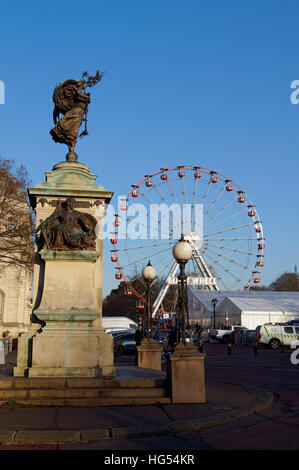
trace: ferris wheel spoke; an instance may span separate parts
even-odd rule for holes
[[[250,237],[246,238],[242,238],[238,237],[240,238],[206,238],[206,240],[211,241],[247,241],[251,240],[255,241],[257,239],[255,238]]]
[[[140,279],[141,279],[142,281],[143,277],[141,272],[140,274],[138,274],[134,277],[130,279],[129,280],[131,284]]]
[[[164,267],[157,275],[156,279],[154,280],[152,284],[156,283],[158,280],[159,279],[163,279],[164,273],[167,272],[171,265],[172,264],[174,264],[174,260],[171,256],[170,260]],[[165,258],[167,258],[166,256]]]
[[[187,204],[186,199],[186,190],[184,182],[184,178],[181,178],[182,195],[183,204]]]
[[[229,291],[230,289],[228,285],[223,278],[224,277],[221,277],[216,268],[216,267],[211,265],[207,263],[209,269],[214,277],[216,277],[217,281],[218,281],[224,285],[225,290]]]
[[[149,245],[143,245],[135,247],[132,247],[120,249],[116,250],[120,252],[125,252],[140,249],[145,249],[157,247],[168,245],[172,244],[172,246],[174,242],[172,241],[168,241],[170,242],[157,243]]]
[[[224,265],[218,260],[214,259],[209,254],[205,253],[205,257],[206,256],[219,266],[225,272],[229,275],[243,287],[243,284],[240,278],[238,278],[235,274],[231,272],[231,270]]]
[[[225,250],[230,251],[235,253],[239,253],[247,255],[253,255],[253,253],[251,252],[246,251],[236,248],[232,248],[224,246],[220,246],[212,243],[205,242],[204,245],[204,246],[209,247],[211,246],[217,248],[221,250]]]
[[[164,204],[169,205],[168,202],[165,197],[160,190],[157,184],[153,182],[153,187],[156,192],[158,196]]]
[[[248,269],[248,265],[245,265],[239,262],[238,260],[234,259],[228,257],[222,253],[220,254],[217,252],[211,249],[210,248],[209,253],[211,253],[226,260],[235,265],[237,265],[247,270]],[[205,254],[207,253],[205,252],[204,252]]]
[[[238,196],[235,196],[232,200],[228,201],[216,214],[209,218],[208,217],[206,224],[205,222],[205,227],[206,227],[216,218],[227,208],[236,200]]]
[[[211,187],[212,182],[211,181],[211,177],[208,182],[206,190],[203,196],[202,202],[201,203],[203,207],[204,205],[204,204],[208,195],[210,187]]]
[[[191,211],[193,215],[194,213],[195,206],[196,200],[197,191],[198,183],[198,178],[195,177],[194,179],[193,186],[192,198]],[[194,233],[195,229],[195,225],[196,221],[194,216],[192,223],[192,227],[191,229]]]
[[[153,213],[151,210],[149,214],[148,210],[146,216],[149,217],[151,224],[151,232],[153,232],[153,226],[152,222],[155,221],[157,222],[157,226],[154,231],[158,232],[159,234],[159,229],[161,226],[162,219],[159,220]],[[141,192],[141,195],[145,197],[146,196],[146,198],[148,201],[150,205],[150,207],[156,205],[155,201],[154,203],[148,196],[147,197],[144,192]],[[169,233],[163,232],[161,230],[161,234],[165,235],[168,240],[169,237]],[[153,186],[157,187],[156,185]],[[159,195],[159,192],[158,193]],[[159,196],[160,198],[160,195]]]
[[[167,183],[171,197],[174,203],[177,204],[177,200],[170,178],[168,178],[167,181]]]
[[[148,259],[148,255],[144,257],[137,260],[134,260],[134,261],[122,266],[122,268],[125,268],[132,265],[145,260]],[[168,248],[165,249],[151,254],[151,258],[153,258],[153,257],[165,252],[166,251],[168,251]]]
[[[157,222],[157,227],[154,231],[158,232],[159,234],[159,228],[161,227],[162,221],[162,216],[159,220],[154,214],[151,210],[150,215],[147,211],[147,215],[150,219],[151,225],[151,232],[153,231],[152,229],[153,225],[152,222],[155,221]],[[158,186],[154,182],[153,185],[154,190],[155,188],[156,193],[161,201],[169,208],[171,207],[164,196],[161,192]],[[168,239],[170,238],[173,233],[173,230],[167,233],[162,231],[162,228],[161,230],[161,234],[162,234]],[[148,200],[151,206],[155,206],[156,204],[157,203],[153,202],[149,197]],[[170,178],[167,179],[167,183],[171,185]],[[174,200],[176,204],[178,204],[175,197],[174,195]],[[144,195],[144,192],[140,194]],[[173,192],[173,188],[172,190],[172,194]]]
[[[145,216],[150,220],[151,224],[150,228],[151,232],[157,232],[158,235],[159,233],[159,227],[161,235],[164,235],[167,240],[169,237],[169,233],[164,232],[161,228],[161,224],[162,220],[161,219],[159,220],[151,211],[150,213],[146,212]],[[126,218],[126,228],[130,222],[134,221],[134,216],[130,216]],[[148,229],[148,225],[143,223],[138,222],[138,226],[139,225],[147,230]],[[153,221],[157,222],[156,227],[154,227],[152,223]]]
[[[203,238],[207,238],[208,236],[220,234],[226,232],[237,230],[243,228],[248,227],[252,225],[253,225],[253,223],[249,223],[249,224],[240,225],[235,227],[227,228],[229,229],[224,229],[220,231],[214,232],[204,235],[203,234]]]
[[[222,225],[227,222],[230,221],[235,218],[242,215],[245,211],[244,209],[241,210],[236,212],[230,216],[223,219],[217,223],[211,226],[210,229],[214,229],[219,226]]]
[[[214,200],[203,215],[203,220],[206,216],[214,206],[218,200],[224,192],[225,190],[225,185],[219,192]]]

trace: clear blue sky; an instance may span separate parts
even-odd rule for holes
[[[89,117],[89,136],[78,143],[79,159],[98,175],[98,183],[115,192],[115,196],[128,193],[132,184],[140,181],[144,174],[153,172],[163,166],[179,164],[196,164],[217,170],[230,177],[245,190],[256,205],[263,221],[267,246],[263,282],[267,284],[281,273],[299,264],[298,234],[299,228],[297,201],[298,194],[299,107],[290,103],[290,83],[299,78],[299,4],[297,0],[150,0],[32,1],[17,1],[1,3],[0,58],[0,78],[6,85],[6,104],[0,106],[0,155],[26,165],[34,184],[44,180],[44,172],[66,157],[66,146],[53,143],[49,134],[52,124],[52,92],[57,83],[68,78],[80,78],[83,70],[93,74],[98,69],[107,71],[102,83],[93,89]],[[105,261],[105,293],[116,286],[107,255]]]

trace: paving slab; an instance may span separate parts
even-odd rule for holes
[[[61,429],[96,429],[114,426],[141,426],[139,425],[149,426],[159,424],[166,424],[170,419],[160,406],[136,406],[122,407],[114,406],[112,407],[73,408],[57,408],[57,427]]]
[[[23,408],[21,407],[13,409],[3,408],[0,407],[0,431],[16,430],[29,429],[33,430],[56,429],[56,409],[51,407],[37,408]]]

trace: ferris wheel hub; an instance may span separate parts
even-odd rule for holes
[[[200,236],[195,232],[189,232],[185,234],[184,235],[184,239],[188,241],[191,245],[194,251],[195,250],[199,249],[199,247],[201,240]]]

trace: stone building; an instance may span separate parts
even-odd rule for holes
[[[32,223],[28,204],[24,192],[20,186],[18,180],[4,169],[0,167],[0,338],[4,336],[13,338],[18,337],[19,333],[26,331],[30,323],[31,305],[31,292],[32,274],[30,271],[30,257],[32,253],[31,225]],[[29,269],[25,269],[23,264],[18,261],[23,258],[22,254],[28,258],[28,263]]]
[[[12,338],[18,337],[19,333],[26,331],[29,324],[30,324],[31,304],[31,274],[19,268],[7,267],[0,274],[0,337],[4,336],[8,336]]]

